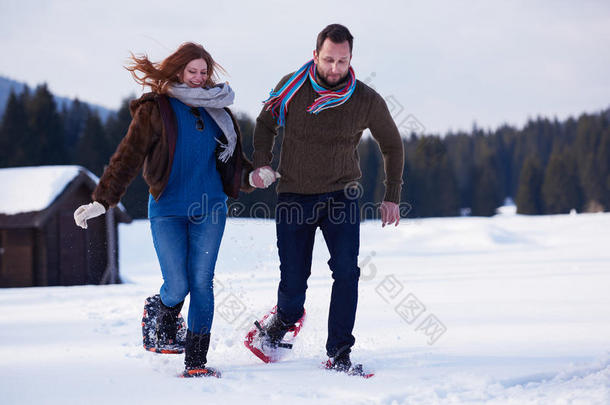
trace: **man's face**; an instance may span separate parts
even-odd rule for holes
[[[351,54],[349,44],[347,41],[340,43],[334,43],[328,38],[326,38],[319,52],[319,53],[314,49],[314,62],[316,65],[318,74],[328,84],[332,86],[343,80],[347,76],[351,58]]]

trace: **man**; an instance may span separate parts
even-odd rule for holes
[[[382,225],[399,223],[399,201],[402,181],[403,153],[401,137],[382,97],[372,89],[356,79],[351,65],[353,38],[347,27],[333,23],[320,32],[312,60],[295,72],[284,76],[270,96],[257,119],[254,135],[254,171],[250,173],[250,185],[265,189],[279,177],[276,227],[281,276],[278,291],[277,313],[264,330],[268,343],[276,346],[290,327],[303,316],[307,281],[310,274],[314,239],[317,227],[321,229],[331,256],[328,262],[333,278],[326,348],[329,359],[326,367],[347,372],[351,369],[350,352],[355,340],[352,334],[357,306],[359,270],[357,263],[359,248],[359,218],[358,192],[354,192],[355,181],[361,177],[357,147],[364,130],[368,128],[379,145],[383,156],[386,176],[384,200],[381,205]],[[274,139],[283,125],[284,133],[278,174],[270,166]]]

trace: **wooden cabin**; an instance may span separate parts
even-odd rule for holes
[[[131,218],[121,204],[99,217],[89,220],[87,229],[82,229],[75,224],[73,213],[78,206],[91,202],[91,194],[99,179],[86,169],[79,166],[38,166],[0,169],[0,287],[61,286],[92,284],[107,284],[120,283],[118,260],[118,223],[131,223]]]

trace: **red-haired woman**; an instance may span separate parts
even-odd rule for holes
[[[153,240],[163,276],[160,294],[147,298],[145,309],[152,326],[151,336],[144,336],[146,349],[162,353],[185,351],[185,377],[219,375],[218,371],[206,366],[214,308],[213,283],[215,264],[225,225],[227,195],[237,199],[240,190],[249,191],[248,176],[252,166],[242,153],[239,128],[228,107],[233,102],[234,94],[227,83],[217,84],[217,71],[222,69],[200,44],[186,43],[160,63],[153,63],[145,56],[131,58],[132,64],[126,67],[138,83],[150,87],[152,91],[131,102],[130,107],[133,119],[126,135],[118,146],[92,195],[92,203],[79,207],[74,214],[76,224],[86,229],[86,221],[102,214],[118,204],[127,187],[141,169],[149,188],[148,214]],[[181,320],[179,316],[185,297],[190,293],[186,338],[180,342],[181,333],[177,334]]]

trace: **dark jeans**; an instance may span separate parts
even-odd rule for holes
[[[212,325],[214,310],[213,282],[215,266],[226,220],[226,213],[220,210],[206,215],[197,217],[175,216],[162,216],[150,218],[150,222],[154,246],[159,260],[164,282],[160,290],[161,301],[167,306],[173,307],[185,299],[186,295],[190,293],[190,303],[188,313],[188,329],[196,333],[209,333]]]
[[[328,337],[326,345],[327,354],[331,357],[345,350],[349,351],[355,341],[352,331],[354,326],[358,295],[358,283],[360,272],[357,262],[359,251],[359,228],[360,218],[358,199],[349,199],[343,190],[329,193],[309,195],[290,193],[279,193],[276,215],[277,242],[280,260],[281,279],[278,290],[278,311],[282,320],[291,324],[302,317],[307,287],[307,281],[311,273],[312,253],[316,229],[321,229],[331,257],[328,264],[332,272],[333,281],[328,322]]]

